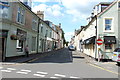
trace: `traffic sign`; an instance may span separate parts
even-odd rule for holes
[[[97,43],[98,45],[102,45],[103,44],[103,40],[101,39],[97,39]]]

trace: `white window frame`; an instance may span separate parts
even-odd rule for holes
[[[114,24],[114,18],[112,17],[104,17],[103,20],[103,31],[106,32],[114,32],[114,27],[113,22]],[[105,30],[105,19],[112,19],[111,28],[111,30]]]
[[[19,42],[20,40],[17,40],[17,44],[16,44],[16,50],[17,48],[22,48],[21,46],[19,46]],[[20,51],[20,52],[23,52],[24,50],[23,51]],[[23,43],[24,44],[24,43]],[[19,51],[18,52],[19,52]]]
[[[18,23],[22,25],[26,24],[25,23],[25,9],[24,9],[20,6],[18,6],[17,13],[17,18],[16,19],[17,23]],[[18,12],[20,14],[20,18],[18,22]],[[22,17],[21,16],[23,16],[23,20]]]
[[[32,24],[32,30],[38,31],[37,30],[37,21],[38,23],[37,17],[34,17],[33,15]]]

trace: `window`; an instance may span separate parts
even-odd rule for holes
[[[17,22],[22,23],[20,24],[24,24],[24,16],[25,18],[24,14],[25,16],[25,11],[22,7],[18,7],[17,18]]]
[[[105,30],[107,31],[112,30],[112,19],[105,19]]]
[[[37,29],[37,18],[35,17],[33,17],[32,24],[32,29],[36,31]]]
[[[17,52],[23,52],[23,41],[21,40],[17,40],[17,45],[16,49],[17,47]]]
[[[31,45],[32,49],[30,50],[35,51],[36,47],[36,37],[32,37],[32,44]]]
[[[50,39],[51,37],[52,31],[51,33],[50,31]]]
[[[118,8],[120,8],[120,1],[118,4]]]
[[[48,30],[46,30],[45,38],[46,37],[47,37],[48,34]]]
[[[0,17],[3,18],[8,18],[8,15],[9,11],[8,13],[9,9],[9,3],[4,1],[0,1],[0,15],[1,13]]]
[[[41,27],[41,34],[43,31],[43,27]]]
[[[112,44],[105,44],[105,49],[112,49]]]

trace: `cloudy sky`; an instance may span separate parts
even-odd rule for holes
[[[100,2],[115,1],[113,0],[32,0],[34,1],[33,4],[32,9],[35,13],[36,12],[40,10],[45,12],[45,19],[43,20],[48,20],[53,22],[53,24],[57,24],[56,25],[60,23],[62,24],[62,29],[63,29],[65,33],[65,37],[67,41],[70,41],[70,39],[73,34],[75,29],[79,29],[81,25],[82,26],[83,26],[87,24],[86,22],[86,18],[89,17],[94,6]]]

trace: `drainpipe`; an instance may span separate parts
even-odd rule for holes
[[[96,47],[95,45],[96,48],[95,53],[95,58],[96,60],[97,52],[97,41],[96,43],[97,39],[97,15],[95,15],[96,20],[96,24],[95,29],[96,27],[96,38],[95,43]]]
[[[39,53],[39,25],[41,22],[40,18],[38,19],[38,23],[37,34],[37,53]]]

